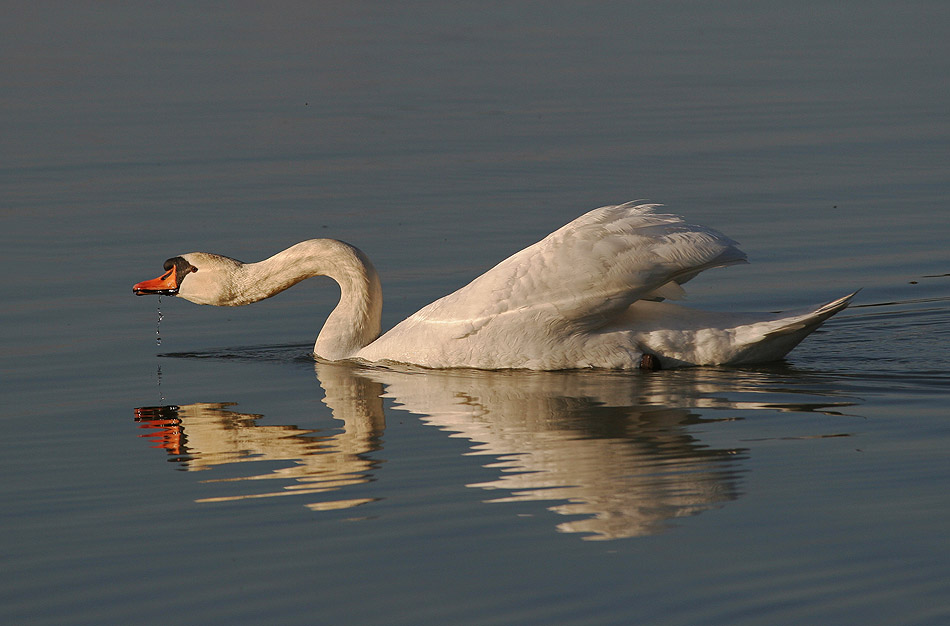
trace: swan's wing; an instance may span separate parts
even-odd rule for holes
[[[746,258],[733,241],[715,230],[686,223],[679,216],[655,213],[657,205],[626,204],[596,209],[576,219],[535,244],[511,256],[461,289],[427,306],[411,317],[417,322],[460,323],[474,332],[489,321],[512,315],[512,320],[532,318],[555,324],[562,322],[578,328],[595,328],[607,323],[637,299],[670,297],[682,292],[679,286],[705,269],[744,262]]]

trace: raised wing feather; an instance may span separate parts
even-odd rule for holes
[[[522,317],[545,318],[549,324],[565,323],[580,328],[595,328],[607,323],[636,300],[678,291],[677,285],[686,282],[704,269],[743,262],[746,258],[733,241],[713,229],[686,223],[678,216],[656,213],[657,205],[628,203],[596,209],[576,219],[535,244],[513,255],[461,289],[425,307],[411,318],[418,322],[463,323],[472,333],[490,321],[501,321],[510,315],[512,322]]]

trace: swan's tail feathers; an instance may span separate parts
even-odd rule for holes
[[[832,316],[846,308],[852,299],[858,293],[857,291],[849,295],[827,303],[815,310],[803,313],[793,313],[783,319],[789,322],[764,334],[765,338],[797,333],[807,328],[809,333],[815,329]]]
[[[817,308],[785,313],[772,321],[759,338],[748,343],[741,351],[728,361],[729,364],[751,364],[778,360],[782,358],[830,317],[846,308],[857,292],[827,303]]]

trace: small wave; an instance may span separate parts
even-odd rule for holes
[[[886,390],[894,390],[945,393],[950,387],[950,308],[940,303],[950,302],[950,296],[937,296],[853,305],[844,316],[828,321],[822,341],[807,342],[791,355],[791,360],[826,371],[840,384],[863,393]]]
[[[163,353],[158,356],[166,358],[242,360],[261,362],[305,362],[309,364],[313,363],[312,347],[308,344],[285,344],[283,345],[227,347],[210,349],[203,351],[196,351]]]

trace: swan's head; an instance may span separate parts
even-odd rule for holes
[[[205,304],[221,306],[230,306],[247,303],[237,301],[235,294],[235,278],[243,264],[231,258],[207,253],[189,253],[166,260],[164,264],[165,272],[157,278],[134,284],[133,289],[134,295],[164,295],[177,296],[197,304]]]

